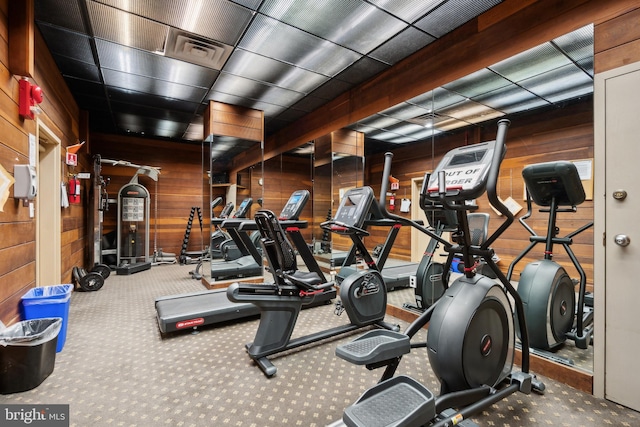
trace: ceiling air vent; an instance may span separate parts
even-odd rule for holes
[[[218,70],[220,70],[228,58],[232,51],[232,47],[223,43],[193,35],[193,34],[171,28],[168,34],[165,49],[165,56]]]
[[[423,114],[407,120],[409,122],[422,126],[427,127],[431,127],[435,123],[441,120],[443,116],[439,114],[434,112]]]

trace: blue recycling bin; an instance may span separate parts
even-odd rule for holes
[[[27,320],[58,317],[63,319],[57,341],[56,352],[62,352],[66,339],[71,293],[73,289],[73,285],[69,284],[58,285],[39,287],[31,289],[21,298],[22,308],[23,320]]]

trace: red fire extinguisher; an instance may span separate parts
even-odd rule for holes
[[[395,207],[395,194],[391,194],[389,201],[389,209],[390,211],[394,211]]]
[[[69,191],[68,189],[69,197],[69,204],[80,204],[80,181],[75,175],[69,179]]]

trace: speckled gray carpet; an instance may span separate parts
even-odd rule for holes
[[[62,352],[57,354],[54,372],[37,388],[26,392],[0,396],[0,403],[25,404],[70,404],[70,426],[182,426],[186,427],[227,425],[238,426],[322,426],[339,419],[343,410],[365,390],[376,383],[380,373],[349,364],[334,355],[336,345],[351,339],[359,333],[272,358],[279,371],[273,379],[267,379],[245,353],[244,344],[252,340],[258,323],[257,319],[206,327],[197,335],[184,332],[162,337],[156,324],[155,297],[204,290],[203,285],[188,276],[193,266],[155,266],[150,270],[127,276],[110,275],[101,291],[88,293],[74,292],[71,301],[66,344]],[[640,426],[640,418],[638,413],[604,400],[597,399],[546,378],[546,395],[513,395],[473,418],[478,425],[507,427],[548,425],[565,426]],[[334,316],[332,305],[303,310],[293,335],[303,335],[347,322],[347,318]],[[404,358],[399,372],[408,374],[437,392],[438,384],[431,372],[424,350],[417,349]]]

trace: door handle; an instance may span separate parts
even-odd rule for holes
[[[630,243],[630,239],[627,235],[621,234],[619,234],[614,237],[614,242],[618,245],[624,247],[628,246]]]

